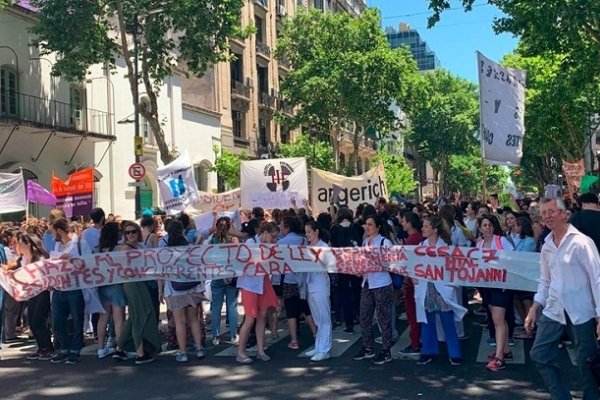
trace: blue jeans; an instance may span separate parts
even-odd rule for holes
[[[211,304],[211,312],[212,316],[211,321],[211,326],[213,337],[218,337],[220,333],[221,312],[224,299],[226,300],[226,307],[229,324],[230,334],[232,338],[237,337],[237,323],[238,317],[237,312],[238,300],[238,290],[236,287],[229,285],[225,285],[223,280],[213,280],[211,284],[212,299]]]
[[[435,356],[439,354],[439,347],[436,323],[436,313],[426,312],[427,320],[427,324],[421,324],[421,337],[422,345],[421,354],[428,356]],[[450,311],[445,312],[439,312],[440,318],[444,332],[449,358],[462,358],[460,344],[454,322],[454,312]]]
[[[565,375],[558,364],[559,342],[565,328],[572,338],[576,354],[578,372],[582,382],[583,400],[596,400],[600,398],[600,392],[586,362],[587,357],[593,354],[598,348],[595,337],[595,318],[579,325],[573,325],[567,315],[567,326],[549,318],[542,314],[537,323],[538,328],[533,346],[530,352],[531,359],[536,363],[537,368],[549,391],[553,400],[572,400],[568,383],[564,380]]]
[[[85,305],[82,290],[62,291],[55,290],[52,295],[52,305],[51,303],[53,328],[55,337],[58,341],[58,346],[54,346],[59,348],[62,353],[69,353],[79,354],[84,344],[83,339],[83,332],[84,310]],[[72,335],[69,334],[67,321],[70,314],[72,321]]]

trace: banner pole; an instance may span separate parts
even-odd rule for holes
[[[27,222],[29,219],[29,201],[24,173],[22,166],[19,167],[23,181],[23,185],[25,192],[25,196],[26,200],[25,209],[25,221]]]
[[[487,180],[486,175],[485,152],[484,139],[484,132],[482,120],[483,114],[483,102],[482,100],[483,96],[481,88],[481,75],[482,71],[479,71],[478,77],[479,89],[479,98],[480,120],[479,127],[480,135],[481,156],[482,168],[482,201],[486,202],[487,195],[486,184]],[[478,51],[476,51],[476,55],[478,66],[478,70],[481,68],[479,64],[479,60],[481,53]]]

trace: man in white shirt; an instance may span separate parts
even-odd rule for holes
[[[571,334],[576,351],[578,370],[583,386],[584,400],[596,400],[600,398],[600,392],[586,363],[586,359],[597,351],[598,347],[595,334],[600,335],[600,310],[600,256],[592,240],[568,223],[565,204],[561,199],[542,199],[540,209],[544,224],[552,231],[546,238],[541,251],[541,275],[538,290],[534,298],[534,302],[525,320],[525,330],[532,332],[538,311],[542,307],[542,314],[537,322],[538,327],[535,341],[530,353],[553,399],[572,399],[568,386],[557,362],[560,339],[565,329]]]

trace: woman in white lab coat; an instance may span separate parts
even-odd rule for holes
[[[314,350],[309,351],[304,354],[311,357],[311,361],[322,361],[330,358],[330,352],[332,345],[332,327],[330,301],[330,282],[328,272],[309,272],[304,275],[307,288],[307,299],[313,319],[317,327],[317,331]],[[310,246],[319,247],[328,247],[327,243],[321,240],[318,224],[314,221],[310,221],[305,224],[305,234]]]
[[[457,287],[441,282],[431,282],[421,279],[415,279],[415,298],[417,319],[421,324],[421,339],[422,345],[421,354],[418,364],[423,365],[430,363],[439,353],[439,349],[436,325],[436,313],[440,316],[447,346],[450,363],[459,366],[462,362],[462,355],[459,340],[454,322],[462,320],[467,310],[458,303]],[[451,245],[450,230],[438,216],[432,216],[423,220],[422,233],[425,238],[421,245],[434,246],[438,247]],[[428,265],[427,260],[423,259],[423,264]]]

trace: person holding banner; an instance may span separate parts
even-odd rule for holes
[[[44,290],[43,292],[28,300],[27,308],[29,325],[38,347],[37,351],[27,357],[30,360],[37,360],[46,361],[51,359],[54,351],[50,333],[47,322],[50,315],[50,294],[48,290]],[[23,266],[49,257],[48,253],[44,250],[42,242],[37,235],[22,234],[19,239],[18,246],[18,251],[22,258],[21,262]]]
[[[505,359],[514,357],[509,350],[509,342],[511,335],[509,324],[506,318],[512,318],[514,328],[513,293],[511,290],[494,288],[489,288],[481,291],[484,305],[488,307],[488,321],[493,321],[493,334],[490,326],[490,334],[495,339],[496,351],[489,356],[490,360],[486,367],[490,371],[496,372],[505,368]],[[508,239],[504,236],[498,219],[492,215],[485,215],[479,219],[479,225],[482,238],[478,241],[477,246],[480,249],[489,248],[497,251],[502,250],[513,251],[513,246]]]
[[[421,339],[422,345],[420,358],[416,364],[423,365],[430,363],[439,353],[438,335],[436,325],[436,315],[439,315],[446,342],[450,364],[456,366],[462,364],[462,354],[455,322],[461,321],[467,310],[459,304],[457,288],[453,285],[446,284],[441,282],[427,282],[414,279],[415,285],[415,298],[417,318],[421,325]],[[425,239],[421,244],[425,246],[446,246],[451,244],[451,234],[443,220],[437,216],[430,216],[422,222],[422,233]]]
[[[356,360],[373,359],[373,363],[378,365],[391,362],[392,358],[390,350],[392,346],[392,322],[392,307],[394,307],[394,292],[391,277],[388,271],[367,273],[363,277],[360,306],[360,322],[363,345],[361,350],[352,358]],[[386,225],[378,215],[373,214],[364,218],[364,227],[366,238],[363,242],[363,246],[376,247],[389,247],[393,245],[387,237]],[[373,319],[375,310],[381,331],[382,339],[382,349],[376,356],[373,347]]]
[[[305,353],[306,356],[311,357],[311,361],[322,361],[330,358],[330,352],[332,345],[332,327],[330,297],[330,281],[328,273],[324,272],[309,272],[304,275],[307,288],[307,298],[311,313],[317,329],[314,349]],[[321,232],[316,221],[312,220],[305,225],[306,237],[311,247],[330,247],[321,238]]]
[[[238,353],[236,359],[237,363],[248,364],[254,361],[246,355],[246,347],[251,329],[255,326],[257,353],[257,359],[264,361],[270,361],[271,358],[265,353],[265,328],[267,315],[267,311],[271,308],[275,308],[278,304],[278,300],[271,283],[269,276],[242,276],[238,277],[237,286],[241,292],[243,306],[245,315],[244,320],[239,332]],[[279,227],[273,222],[264,223],[259,227],[257,236],[247,240],[246,243],[250,245],[255,245],[258,243],[276,243],[279,232]]]
[[[148,287],[144,281],[123,283],[123,288],[126,294],[129,311],[129,316],[124,325],[121,334],[118,338],[118,347],[122,350],[115,353],[122,361],[128,358],[125,352],[136,352],[135,364],[139,365],[153,362],[156,356],[161,350],[157,319]],[[124,244],[117,247],[115,251],[123,251],[140,249],[142,240],[141,229],[137,223],[130,221],[124,221],[121,225],[123,230],[124,238]]]

